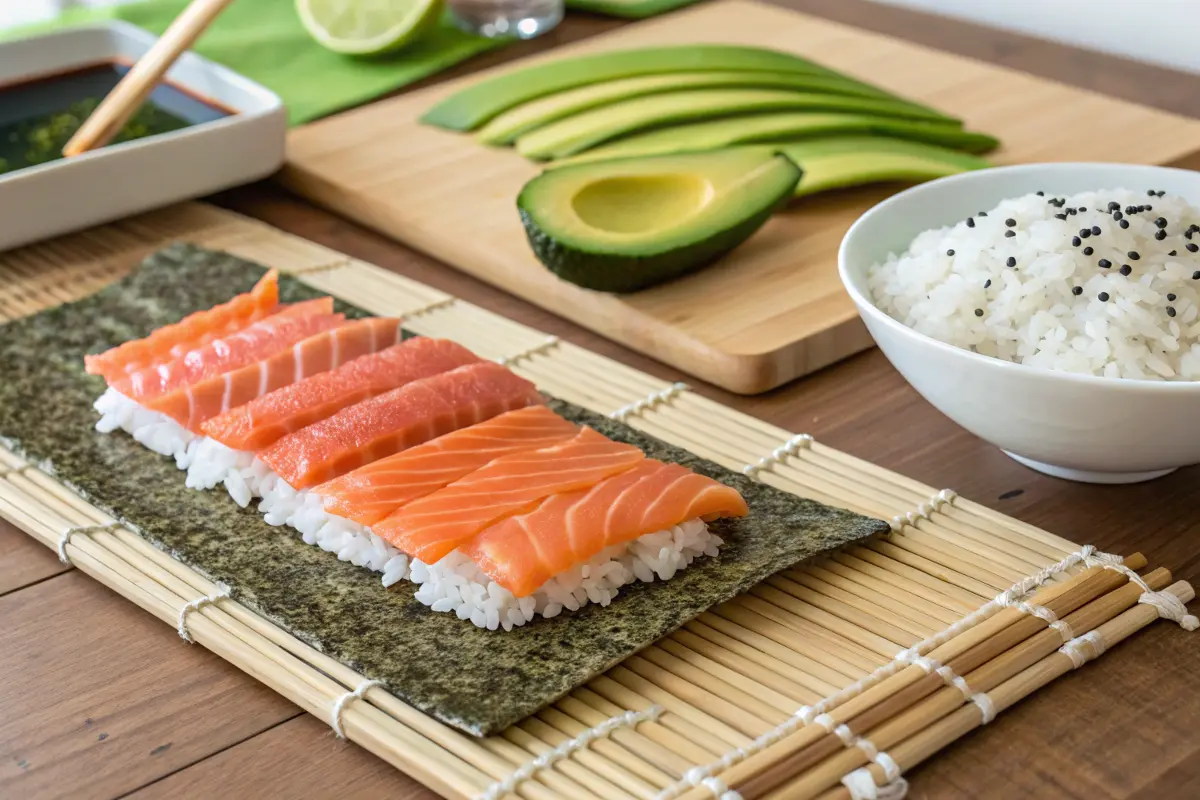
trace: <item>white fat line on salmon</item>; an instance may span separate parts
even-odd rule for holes
[[[681,393],[690,389],[688,385],[681,382],[677,382],[668,387],[652,393],[646,397],[626,405],[609,414],[610,418],[624,422],[631,416],[639,416],[647,410],[652,410],[663,404],[668,403]]]
[[[760,459],[756,464],[743,466],[742,473],[752,479],[758,479],[759,474],[764,471],[771,471],[776,464],[782,465],[787,463],[789,459],[797,456],[801,450],[810,448],[814,440],[810,434],[802,433],[791,437],[785,444],[778,447],[769,455]]]
[[[906,523],[915,527],[920,520],[930,520],[933,513],[941,510],[942,506],[953,505],[958,496],[953,489],[942,489],[934,494],[929,500],[918,505],[915,511],[911,511],[901,515],[894,516],[888,523],[893,532],[899,532]]]
[[[190,644],[195,642],[187,626],[187,617],[189,613],[199,610],[205,606],[213,604],[230,597],[229,589],[220,586],[217,591],[211,594],[202,596],[191,601],[184,605],[180,610],[177,621],[177,632],[182,639]]]
[[[642,711],[629,711],[611,718],[525,763],[504,779],[493,783],[478,796],[475,800],[497,800],[514,792],[520,784],[534,777],[536,773],[570,757],[574,753],[587,747],[593,742],[610,736],[619,729],[633,729],[642,722],[655,721],[665,710],[659,705],[654,705]]]
[[[1094,546],[1086,545],[1076,552],[1013,585],[990,601],[940,632],[897,654],[895,658],[869,675],[812,706],[802,706],[790,719],[763,734],[749,744],[729,751],[716,761],[689,769],[682,779],[660,791],[655,800],[673,800],[691,788],[705,786],[719,800],[736,800],[739,795],[726,789],[716,793],[707,781],[714,776],[756,754],[804,726],[815,724],[834,734],[840,725],[830,712],[911,665],[919,666],[928,671],[941,665],[927,654],[1006,607],[1014,606],[1016,600],[1023,599],[1058,576],[1077,566],[1096,567],[1117,571],[1144,590],[1138,602],[1155,606],[1161,618],[1173,620],[1186,630],[1195,630],[1200,624],[1196,617],[1189,614],[1181,601],[1169,592],[1154,592],[1136,572],[1124,565],[1122,557],[1113,554],[1098,552]],[[965,682],[960,686],[949,671],[937,673],[944,681],[959,688],[969,700],[979,707],[984,720],[989,721],[996,714],[990,697],[985,694],[972,692]],[[1081,665],[1088,656],[1096,657],[1093,638],[1071,644],[1086,637],[1078,637],[1062,647],[1060,651]],[[897,769],[894,781],[879,789],[878,797],[899,797],[902,779]],[[877,763],[888,772],[886,765],[877,759]],[[856,795],[864,799],[874,795]],[[847,746],[857,746],[856,740]]]
[[[61,533],[57,542],[57,551],[60,562],[69,566],[73,565],[66,551],[67,546],[73,536],[80,534],[90,534],[102,532],[110,532],[120,527],[119,521],[105,524],[97,524],[67,527]]]
[[[529,359],[537,355],[543,354],[559,345],[561,340],[556,336],[550,336],[544,341],[525,350],[512,355],[499,358],[495,361],[503,366],[510,367],[521,361]]]

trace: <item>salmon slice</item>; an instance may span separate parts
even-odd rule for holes
[[[133,372],[112,384],[113,388],[125,396],[143,403],[155,397],[177,391],[190,384],[220,375],[259,360],[291,346],[308,337],[344,323],[344,315],[332,313],[332,298],[324,298],[292,305],[231,335],[214,338],[202,346],[187,352],[178,358]]]
[[[164,413],[194,432],[200,432],[199,423],[251,401],[281,387],[289,385],[313,375],[324,373],[358,357],[395,344],[400,339],[400,320],[395,318],[372,318],[349,322],[313,335],[264,359],[217,376],[186,385],[182,389],[152,398],[144,404],[147,408]]]
[[[269,393],[202,423],[201,428],[204,434],[235,450],[256,451],[266,448],[284,436],[328,417],[343,409],[389,390],[481,360],[467,349],[452,341],[418,336],[373,354],[358,358],[333,370],[316,375]]]
[[[543,406],[532,406],[502,414],[489,420],[447,434],[363,467],[315,488],[315,492],[323,496],[325,510],[370,527],[407,503],[430,494],[484,466],[494,459],[516,453],[545,448],[574,437],[578,432],[577,426]]]
[[[495,581],[518,597],[528,596],[555,575],[593,558],[607,547],[624,544],[646,534],[668,529],[695,518],[739,517],[749,513],[745,501],[735,489],[677,465],[646,459],[630,470],[604,480],[590,488],[554,495],[542,501],[532,512],[509,517],[485,529],[461,550]]]
[[[207,310],[196,312],[175,323],[159,328],[146,337],[124,343],[100,354],[85,356],[85,368],[88,373],[104,377],[110,384],[121,377],[153,365],[172,360],[217,338],[229,335],[273,313],[278,305],[278,270],[269,270],[250,292],[241,294],[226,302]]]
[[[493,523],[512,514],[529,511],[540,500],[554,494],[590,487],[610,476],[632,469],[645,457],[637,447],[612,441],[586,426],[572,439],[547,448],[503,457],[432,494],[408,504],[374,526],[373,531],[400,550],[429,564],[434,563]]]
[[[295,489],[309,488],[381,458],[507,411],[543,402],[534,385],[494,362],[478,362],[408,384],[361,402],[283,438],[259,454],[261,459]]]

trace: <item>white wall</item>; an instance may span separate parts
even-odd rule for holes
[[[1200,0],[876,0],[889,4],[956,17],[986,25],[1056,40],[1070,44],[1200,74]]]

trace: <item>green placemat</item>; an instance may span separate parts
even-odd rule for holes
[[[447,16],[429,35],[398,52],[381,58],[353,58],[330,52],[313,40],[303,28],[290,0],[236,0],[195,43],[194,51],[272,89],[287,105],[289,124],[296,125],[366,101],[414,82],[507,42],[469,35],[456,28]],[[102,20],[121,19],[159,35],[187,5],[189,0],[144,0],[112,7],[69,9],[55,20],[5,32],[1,36],[21,35]]]
[[[566,0],[565,6],[569,9],[631,19],[645,18],[677,9],[700,1],[698,0]]]

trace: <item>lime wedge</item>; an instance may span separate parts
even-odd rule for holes
[[[386,53],[399,48],[421,35],[440,18],[443,8],[443,0],[295,0],[297,12],[305,28],[322,45],[335,52],[354,55],[372,55]]]

